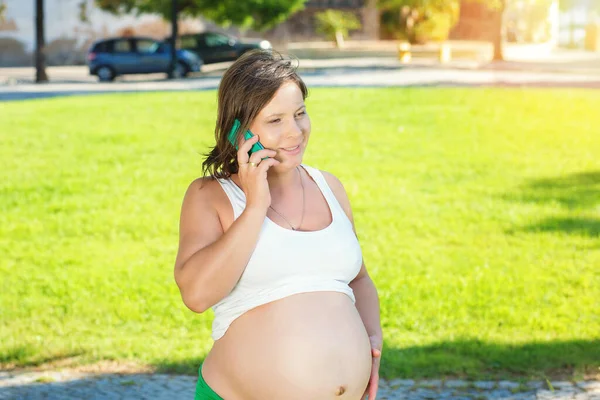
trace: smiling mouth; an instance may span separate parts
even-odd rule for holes
[[[299,145],[296,146],[288,148],[282,148],[283,150],[288,151],[293,151],[297,149],[298,149]]]

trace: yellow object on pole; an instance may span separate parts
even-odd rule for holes
[[[591,23],[586,26],[585,43],[585,49],[589,51],[596,51],[596,52],[600,51],[600,24],[596,23]]]
[[[399,60],[403,63],[408,63],[410,62],[412,57],[411,52],[411,44],[408,42],[400,42],[398,45],[398,56]]]

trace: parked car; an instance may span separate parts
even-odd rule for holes
[[[216,32],[203,32],[201,33],[179,35],[178,47],[196,53],[206,64],[229,61],[233,61],[249,50],[256,49],[272,49],[270,41],[257,39],[242,39]]]
[[[113,81],[118,75],[133,74],[168,73],[170,69],[171,57],[169,44],[144,37],[123,37],[105,39],[95,42],[91,47],[88,53],[88,63],[90,74],[98,76],[100,81]],[[183,77],[192,72],[199,72],[204,61],[192,52],[178,48],[177,53],[177,63],[175,71],[175,77]]]

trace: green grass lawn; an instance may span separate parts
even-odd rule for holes
[[[313,89],[307,103],[314,127],[305,162],[338,175],[351,198],[367,267],[379,291],[385,340],[382,377],[451,377],[483,378],[565,376],[576,378],[600,372],[600,92],[580,90],[418,89]],[[194,373],[211,346],[212,311],[197,316],[182,305],[172,272],[177,245],[180,204],[188,183],[200,174],[202,155],[213,141],[216,95],[215,91],[188,93],[125,94],[0,103],[0,367],[25,366],[63,361],[80,365],[105,360],[146,364],[161,371]]]

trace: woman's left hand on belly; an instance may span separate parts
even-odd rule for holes
[[[379,372],[381,352],[381,339],[375,336],[370,336],[372,360],[372,368],[370,377],[369,382],[361,400],[365,400],[367,395],[369,400],[375,400],[377,395],[379,380]]]

